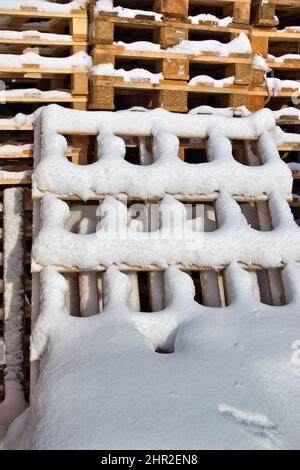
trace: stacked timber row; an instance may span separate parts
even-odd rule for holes
[[[19,384],[27,398],[29,393],[29,343],[31,312],[31,273],[30,266],[32,213],[31,194],[31,178],[33,167],[34,135],[35,122],[43,106],[52,103],[57,103],[76,109],[86,109],[88,100],[88,69],[91,65],[91,60],[88,54],[88,13],[84,2],[77,1],[77,9],[73,9],[73,3],[44,1],[32,3],[0,1],[0,164],[1,222],[0,299],[0,400],[9,395],[12,382]],[[14,202],[18,211],[17,217],[21,220],[18,244],[22,245],[23,255],[14,259],[9,242],[10,235],[5,228],[2,214],[14,212]],[[16,345],[12,345],[13,335],[10,325],[16,313],[15,307],[10,301],[9,295],[12,289],[16,298],[19,291],[22,298],[22,305],[18,305],[18,318],[16,328],[21,332]],[[9,363],[15,346],[17,363]],[[76,146],[76,137],[71,143]]]
[[[250,107],[255,108],[260,108],[266,105],[274,109],[279,109],[283,106],[293,106],[298,105],[300,88],[299,80],[300,76],[300,30],[299,26],[300,16],[300,5],[299,1],[278,0],[254,0],[252,3],[252,18],[251,41],[253,54],[258,53],[265,59],[268,69],[263,71],[257,72],[256,80],[252,83],[252,87],[250,91]]]
[[[166,0],[143,2],[143,10],[135,10],[141,6],[139,2],[111,2],[111,7],[107,6],[109,2],[93,0],[90,4],[90,15],[94,66],[91,72],[90,82],[91,90],[90,109],[122,109],[138,105],[149,108],[162,107],[171,111],[184,112],[196,106],[207,104],[214,106],[232,106],[247,105],[248,89],[251,76],[251,46],[249,40],[250,1],[210,1]]]
[[[87,13],[85,9],[68,11],[68,4],[58,4],[48,10],[48,5],[52,2],[44,2],[44,6],[15,9],[13,3],[11,9],[0,9],[1,30],[0,35],[0,77],[4,84],[1,90],[1,99],[10,105],[11,110],[18,109],[18,105],[22,102],[24,112],[31,112],[42,104],[56,102],[63,103],[74,108],[85,109],[88,94],[87,77],[87,71],[89,64],[87,56]]]

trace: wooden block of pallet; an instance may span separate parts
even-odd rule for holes
[[[277,26],[279,22],[275,15],[275,5],[270,3],[271,2],[266,3],[261,0],[253,0],[251,6],[251,18],[252,24],[259,26]]]
[[[159,107],[173,112],[188,112],[188,105],[187,101],[188,95],[186,91],[177,90],[173,91],[169,90],[159,90],[154,93],[153,98],[153,108]]]
[[[188,14],[188,8],[189,0],[154,0],[154,10],[163,14],[164,16],[169,17],[173,17],[186,18]]]
[[[161,46],[164,49],[174,46],[180,43],[180,41],[188,39],[188,29],[179,27],[175,25],[176,26],[170,26],[164,23],[161,27],[156,30],[155,39]]]

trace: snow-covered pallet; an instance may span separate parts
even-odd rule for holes
[[[2,366],[4,366],[5,401],[0,404],[0,437],[5,432],[9,423],[25,409],[25,360],[24,353],[25,331],[25,310],[26,300],[25,281],[26,277],[25,262],[26,245],[25,241],[26,233],[25,204],[25,194],[23,188],[8,188],[3,193],[3,305],[1,322],[4,330],[4,354],[2,354]],[[28,347],[28,336],[27,338],[27,349]]]
[[[161,45],[148,42],[142,42],[138,41],[130,43],[119,41],[110,46],[95,46],[93,50],[94,66],[90,72],[91,90],[91,107],[95,109],[114,109],[114,94],[123,95],[121,99],[129,101],[136,90],[142,91],[153,90],[157,93],[141,93],[141,104],[154,107],[163,107],[172,111],[183,112],[187,110],[188,93],[198,98],[198,93],[208,93],[222,95],[230,95],[229,105],[246,104],[247,86],[250,82],[251,48],[249,40],[243,32],[232,41],[224,42],[212,40],[189,41],[184,39],[174,46],[163,49]],[[219,80],[209,76],[210,70],[215,75]]]
[[[35,103],[47,103],[56,102],[69,104],[76,109],[87,109],[88,79],[87,71],[91,64],[90,59],[86,54],[88,38],[88,20],[84,2],[78,0],[65,4],[36,0],[28,2],[14,0],[1,2],[0,17],[4,29],[0,33],[0,77],[5,81],[5,87],[0,90],[0,98],[2,102],[32,104],[33,110]],[[14,89],[14,81],[18,80],[18,88]],[[46,55],[38,55],[41,46],[41,53]],[[61,57],[69,53],[74,55]],[[29,46],[37,46],[33,49]]]
[[[261,56],[260,60],[261,64],[256,73],[256,80],[252,84],[250,101],[256,102],[256,105],[262,107],[266,101],[270,103],[270,107],[279,107],[278,103],[287,105],[292,101],[297,104],[300,87],[298,79],[300,67],[300,28],[291,26],[280,29],[252,28],[250,36],[253,53],[257,53]],[[297,10],[300,14],[300,3]]]
[[[16,185],[31,185],[32,164],[33,152],[33,130],[34,114],[26,116],[20,113],[12,118],[0,119],[0,135],[1,139],[0,152],[0,185],[2,188]]]
[[[273,190],[278,190],[286,199],[291,196],[292,176],[286,165],[281,160],[271,133],[276,131],[275,119],[272,112],[266,109],[243,118],[231,118],[222,116],[193,114],[185,115],[170,113],[164,110],[145,111],[136,109],[114,113],[104,112],[89,112],[70,110],[53,105],[44,109],[40,116],[40,121],[35,134],[40,141],[41,152],[36,154],[33,197],[38,198],[45,192],[49,191],[61,197],[101,198],[109,194],[120,195],[125,194],[132,198],[154,199],[159,200],[167,193],[181,200],[214,200],[220,191],[225,191],[241,200],[250,200],[266,199]],[[85,167],[73,165],[64,157],[71,137],[75,136],[88,137],[95,150],[89,157],[88,163],[94,163]],[[56,178],[58,167],[61,178]],[[112,166],[118,170],[111,172]]]
[[[178,20],[189,22],[196,24],[202,23],[209,25],[217,23],[216,15],[223,17],[231,17],[233,23],[242,24],[248,24],[250,16],[250,0],[154,0],[144,5],[142,11],[140,2],[136,1],[122,2],[122,8],[118,4],[118,0],[90,0],[90,16],[96,21],[98,17],[103,17],[124,19],[129,18],[135,22],[142,21],[148,21],[157,23]]]
[[[218,95],[219,106],[247,104],[247,86],[250,82],[251,46],[247,35],[249,30],[241,28],[226,28],[224,24],[217,26],[198,24],[196,20],[189,22],[154,21],[155,27],[151,25],[136,25],[130,20],[122,18],[123,23],[119,26],[116,22],[119,17],[114,9],[94,18],[93,53],[94,66],[91,72],[91,109],[115,109],[115,101],[118,107],[127,108],[132,100],[137,104],[151,108],[160,107],[177,112],[187,112],[188,97],[191,101],[199,99],[198,94]],[[175,12],[177,3],[183,2],[171,2]],[[193,32],[192,40],[189,40],[189,31]],[[245,6],[247,2],[240,2],[239,5]]]
[[[15,229],[18,227],[17,220],[21,216],[22,220],[19,220],[23,227],[22,244],[22,249],[24,249],[24,260],[19,261],[19,267],[24,275],[22,277],[22,283],[24,291],[24,316],[22,320],[24,328],[22,335],[22,344],[24,355],[24,361],[23,368],[25,372],[25,381],[21,380],[27,397],[29,393],[29,338],[30,328],[31,308],[30,304],[31,294],[30,253],[32,235],[31,230],[32,216],[31,218],[32,206],[30,198],[30,193],[21,189],[16,190],[20,192],[15,193],[16,189],[7,190],[1,191],[0,195],[1,199],[0,210],[1,230],[0,235],[1,245],[3,246],[0,261],[1,270],[10,268],[6,263],[14,260],[14,255],[9,259],[10,253],[8,244],[10,239],[14,240],[9,231],[13,227],[7,227],[6,219],[10,219]],[[0,402],[4,399],[5,392],[4,381],[4,375],[6,363],[6,359],[4,341],[5,310],[3,302],[3,297],[5,294],[5,288],[9,293],[9,289],[5,277],[0,280],[0,296],[1,300],[0,313]],[[23,196],[23,206],[24,210],[12,217],[9,206],[7,209],[7,204],[14,194],[16,198]],[[16,286],[13,286],[13,295],[18,296],[18,290]],[[8,344],[11,340],[9,331],[8,330]],[[15,354],[19,354],[17,349]]]
[[[23,31],[37,29],[43,32],[61,34],[61,32],[66,32],[72,37],[72,41],[80,44],[82,42],[86,45],[88,30],[88,21],[87,12],[83,3],[79,1],[75,1],[64,4],[55,3],[50,1],[36,0],[3,0],[1,3],[0,16],[7,29]]]
[[[91,65],[91,58],[84,52],[80,52],[68,57],[45,57],[33,52],[27,52],[23,54],[0,54],[0,75],[3,79],[7,88],[0,92],[0,96],[3,102],[44,102],[59,101],[72,102],[74,107],[78,104],[84,107],[87,101],[88,89],[88,70]],[[59,82],[62,88],[68,88],[68,79],[71,83],[71,92],[55,91],[55,84]],[[31,87],[33,84],[51,91],[41,92],[37,89],[28,89],[28,83]],[[20,89],[13,91],[13,83],[17,78]]]

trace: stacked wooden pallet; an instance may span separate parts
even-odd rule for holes
[[[299,2],[269,0],[269,2],[252,2],[253,25],[251,33],[251,39],[253,54],[257,53],[264,57],[268,66],[270,69],[267,75],[262,71],[258,82],[252,84],[250,100],[252,107],[263,107],[266,102],[272,109],[278,109],[282,106],[298,104],[299,91],[300,49],[300,30],[298,25],[300,16],[300,7]]]
[[[69,287],[66,296],[66,309],[73,316],[89,316],[103,310],[104,274],[107,267],[105,242],[100,235],[102,221],[99,215],[104,208],[106,198],[112,195],[126,204],[127,212],[125,219],[129,221],[129,232],[140,231],[140,240],[149,232],[161,228],[158,215],[164,204],[162,196],[148,193],[148,197],[138,196],[134,187],[123,192],[108,190],[97,192],[93,185],[94,195],[84,196],[85,203],[78,194],[83,187],[87,190],[88,176],[85,172],[86,183],[80,189],[77,183],[81,168],[73,168],[77,177],[68,178],[68,191],[64,191],[59,182],[52,180],[49,170],[51,165],[51,146],[46,143],[51,135],[51,143],[58,138],[63,150],[62,135],[67,143],[70,136],[79,133],[88,139],[89,152],[89,163],[94,165],[93,173],[98,174],[97,166],[107,159],[113,163],[111,154],[107,155],[101,138],[101,129],[107,130],[108,122],[113,127],[112,131],[118,138],[108,134],[113,141],[109,143],[109,149],[118,148],[114,139],[123,138],[126,149],[126,165],[133,172],[144,167],[146,171],[153,166],[153,159],[157,163],[161,149],[152,150],[157,146],[156,138],[148,130],[153,126],[146,124],[147,113],[136,111],[115,114],[112,121],[110,114],[100,113],[98,119],[92,113],[76,114],[72,120],[72,111],[67,111],[60,123],[52,126],[51,121],[59,111],[53,109],[50,114],[43,112],[42,119],[46,126],[42,125],[40,137],[43,151],[36,161],[36,173],[33,192],[34,206],[34,245],[32,269],[34,297],[39,298],[39,276],[45,266],[52,265],[65,276]],[[132,309],[140,311],[159,311],[166,307],[164,277],[165,261],[161,260],[154,263],[131,264],[122,253],[122,247],[127,244],[123,239],[119,249],[124,262],[112,258],[112,263],[128,275],[133,288],[129,302]],[[222,262],[211,265],[186,263],[183,259],[176,266],[190,274],[195,286],[196,300],[203,305],[213,307],[226,307],[228,303],[225,274],[228,265]],[[171,195],[183,203],[185,210],[190,211],[190,221],[197,231],[197,223],[203,223],[204,237],[218,231],[224,224],[216,196],[199,192],[190,193],[189,187]],[[255,294],[263,303],[279,306],[287,303],[281,275],[284,263],[274,265],[240,262],[241,266],[251,273]],[[177,130],[176,134],[180,138],[178,159],[195,169],[209,160],[208,143],[201,126],[209,117],[199,116],[197,138],[192,127],[173,123]],[[276,228],[274,212],[269,202],[268,194],[262,193],[251,196],[231,195],[239,205],[239,209],[252,228],[266,234]],[[267,162],[256,136],[247,141],[240,138],[238,130],[231,139],[234,159],[254,173]],[[88,269],[80,263],[80,250],[76,250],[76,234],[80,234],[83,252],[85,234],[95,235],[95,231],[99,233],[100,248],[96,250],[90,237],[89,247],[95,255]],[[122,171],[121,161],[116,162],[119,181],[125,187],[127,183]],[[40,249],[42,241],[48,232],[48,253]],[[64,259],[60,240],[68,249],[71,262]],[[112,247],[118,238],[112,227],[112,233],[107,235]],[[233,118],[232,128],[239,129],[242,118]],[[58,216],[63,206],[63,229]],[[126,131],[129,123],[136,123],[136,131],[131,128]],[[284,167],[278,155],[276,159],[284,174]],[[34,308],[33,316],[38,315],[39,307],[38,302]],[[72,232],[68,244],[64,238],[67,232]],[[149,209],[151,213],[151,229],[148,224]],[[49,200],[43,197],[50,192],[52,196]],[[139,252],[138,238],[134,249]],[[43,184],[42,173],[48,175]],[[56,159],[64,156],[57,151]],[[168,121],[167,114],[164,118],[165,125]],[[197,210],[201,214],[197,222]],[[61,167],[62,177],[66,175]],[[97,263],[98,256],[103,262]],[[102,157],[98,161],[99,151]],[[68,172],[73,171],[68,165]],[[231,218],[230,224],[235,224]]]
[[[32,215],[31,192],[20,187],[4,189],[1,193],[1,230],[0,234],[1,250],[1,275],[0,294],[1,298],[0,321],[0,344],[1,350],[0,373],[0,394],[1,398],[15,390],[23,398],[29,396],[29,347],[31,307],[31,284],[30,259],[32,232]]]
[[[87,50],[87,11],[83,9],[66,11],[67,5],[57,5],[56,9],[51,8],[47,9],[47,5],[54,5],[47,1],[41,8],[35,7],[24,7],[16,9],[12,3],[11,9],[0,9],[1,24],[0,39],[1,62],[0,67],[0,77],[4,83],[1,89],[1,101],[7,103],[12,110],[16,109],[18,104],[22,103],[24,111],[32,112],[32,110],[44,103],[58,102],[66,104],[75,108],[85,109],[87,101],[88,89],[87,68],[79,69],[67,60],[65,66],[63,58],[79,53],[84,54]],[[5,64],[5,54],[13,54],[8,59]],[[24,51],[32,54],[23,55]],[[52,60],[47,65],[47,58]],[[65,8],[59,12],[60,6]],[[44,59],[40,60],[39,53]]]
[[[250,81],[251,51],[237,50],[224,55],[212,50],[211,44],[200,52],[188,50],[187,40],[193,41],[214,40],[224,44],[235,38],[241,33],[247,35],[249,31],[250,2],[246,0],[237,2],[227,1],[163,1],[142,3],[150,9],[142,11],[133,9],[139,7],[137,3],[115,2],[111,12],[101,8],[101,2],[91,1],[90,6],[90,17],[92,24],[94,65],[102,64],[102,67],[94,67],[95,71],[91,76],[91,109],[104,109],[127,108],[134,105],[141,105],[147,107],[162,107],[172,111],[185,112],[189,108],[205,103],[219,106],[247,104],[247,91]],[[119,71],[124,68],[127,72],[137,68],[143,68],[146,73],[123,76]],[[219,19],[216,15],[227,16],[225,22]],[[186,47],[178,48],[178,44],[184,41]],[[227,77],[232,77],[227,83],[222,80]],[[120,12],[120,5],[125,8]],[[201,75],[201,80],[195,79]]]

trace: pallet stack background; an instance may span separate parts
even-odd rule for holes
[[[153,73],[163,73],[164,79],[157,84],[137,79],[126,83],[120,76],[88,75],[88,71],[45,69],[29,63],[21,69],[0,66],[0,79],[4,81],[7,89],[36,88],[45,91],[56,90],[69,91],[72,96],[47,98],[36,95],[19,97],[8,96],[0,106],[0,127],[1,145],[18,146],[28,144],[30,148],[0,155],[2,170],[18,172],[33,167],[34,122],[20,125],[6,121],[19,113],[31,114],[40,107],[53,102],[76,109],[105,110],[118,110],[138,106],[149,108],[161,107],[167,110],[184,113],[200,105],[219,107],[235,107],[246,105],[251,112],[267,106],[274,110],[291,105],[293,90],[285,88],[276,94],[267,91],[264,73],[252,69],[252,55],[257,53],[264,57],[277,78],[299,80],[300,60],[294,58],[278,62],[268,58],[268,54],[279,56],[289,53],[300,54],[300,30],[291,28],[300,24],[300,1],[271,0],[267,3],[258,0],[150,0],[138,1],[114,0],[114,6],[147,10],[162,14],[162,21],[157,21],[154,15],[139,14],[133,18],[120,17],[114,12],[94,12],[95,0],[91,0],[87,7],[68,13],[53,13],[30,8],[9,11],[0,9],[1,30],[23,32],[35,30],[45,33],[71,36],[71,40],[49,40],[37,35],[25,36],[20,39],[0,39],[0,54],[21,54],[29,48],[46,57],[65,57],[82,51],[92,55],[94,65],[111,64],[117,69],[145,68]],[[26,398],[29,399],[29,345],[31,305],[31,283],[30,263],[32,211],[30,178],[17,178],[0,179],[1,199],[6,188],[20,186],[24,188],[24,361]],[[237,37],[241,33],[249,36],[253,54],[233,54],[228,57],[220,57],[213,53],[205,53],[198,56],[171,53],[166,50],[184,40],[217,40],[225,43]],[[164,293],[162,288],[160,297],[154,296],[152,290],[154,285],[163,285],[163,273],[130,272],[131,280],[135,287],[131,305],[144,311],[158,310],[164,306]],[[224,285],[224,272],[219,270],[209,273],[195,271],[191,272],[196,288],[196,300],[208,304],[206,285],[211,281],[219,286],[219,299],[215,299],[215,305],[226,306],[226,289]],[[95,156],[95,136],[83,135],[70,135],[67,156],[74,163],[82,164],[91,163]],[[277,305],[285,302],[280,270],[262,270],[259,275],[261,285],[265,285],[263,302]],[[272,228],[267,202],[240,201],[244,211],[252,225],[263,231]],[[145,164],[145,149],[151,149],[151,139],[134,136],[126,136],[127,160],[136,164]],[[87,273],[66,273],[74,293],[69,306],[71,313],[86,314],[86,305],[80,299],[80,287]],[[205,162],[205,149],[187,139],[180,139],[180,158],[191,163]],[[198,75],[212,75],[216,80],[235,75],[234,84],[219,89],[207,84],[191,86],[189,80]],[[296,141],[283,143],[279,147],[280,155],[287,163],[300,162],[300,144]],[[126,50],[123,46],[115,45],[117,41],[127,42],[148,41],[161,45],[160,52]],[[234,21],[226,27],[220,26],[213,20],[195,24],[188,18],[203,13],[221,17],[232,16]],[[300,133],[299,117],[282,114],[277,123],[287,132]],[[300,199],[299,174],[295,170],[294,199],[290,202],[295,220],[300,218]],[[249,151],[242,142],[233,142],[235,157],[240,163],[248,164]],[[3,344],[4,321],[3,294],[5,287],[2,276],[0,287],[0,349]],[[3,383],[5,359],[0,350],[0,401],[5,395]],[[102,273],[93,273],[95,282],[102,291]],[[211,212],[211,221],[215,216],[214,204],[208,203],[206,210]],[[4,254],[2,249],[0,267],[2,275]],[[69,201],[70,205],[83,204],[77,201]],[[102,299],[100,294],[98,302],[101,311]],[[2,201],[0,208],[2,214],[5,209]],[[2,229],[1,247],[5,235]]]

